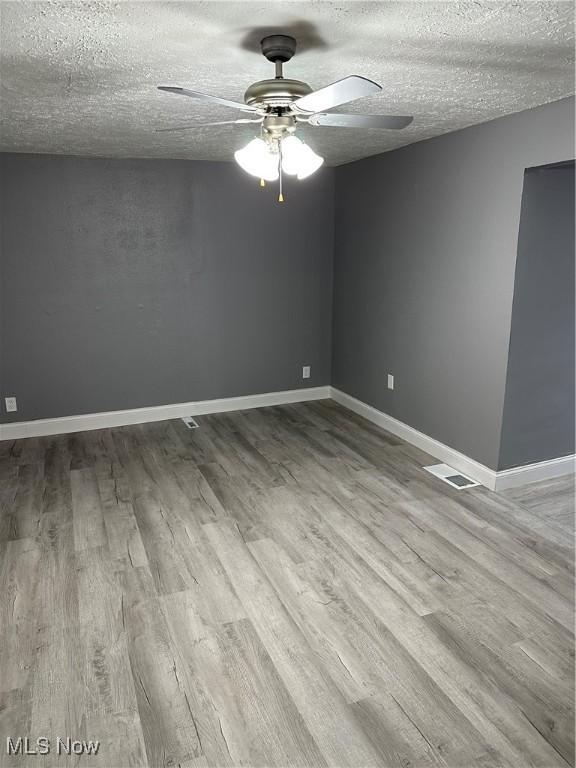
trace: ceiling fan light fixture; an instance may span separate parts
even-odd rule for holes
[[[379,84],[359,75],[350,75],[315,91],[305,82],[283,77],[283,65],[293,57],[296,50],[296,40],[290,35],[275,33],[261,39],[262,54],[275,66],[275,77],[252,83],[244,93],[244,103],[234,101],[180,86],[157,86],[162,91],[177,94],[191,98],[208,100],[224,106],[251,113],[252,117],[183,126],[161,130],[189,130],[200,126],[256,123],[260,125],[260,135],[234,154],[235,160],[245,172],[260,179],[260,186],[265,186],[265,182],[279,180],[279,203],[284,201],[282,186],[284,174],[295,176],[299,181],[308,178],[322,166],[325,160],[293,134],[302,122],[314,127],[321,126],[342,128],[403,129],[413,121],[412,116],[331,113],[332,109],[383,90]]]
[[[242,169],[248,173],[258,178],[268,181],[273,181],[277,180],[279,176],[278,161],[278,155],[272,152],[267,142],[260,138],[255,138],[244,147],[234,153],[235,160]]]

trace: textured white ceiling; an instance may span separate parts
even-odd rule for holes
[[[284,72],[317,88],[350,74],[361,74],[382,84],[382,92],[341,109],[348,112],[414,114],[414,123],[402,132],[306,127],[307,140],[332,166],[565,97],[574,91],[573,39],[574,13],[572,2],[466,0],[446,2],[246,2],[110,2],[103,0],[80,2],[4,2],[0,2],[1,83],[2,87],[0,148],[6,151],[227,160],[255,132],[248,126],[200,128],[180,133],[156,133],[154,129],[199,121],[234,119],[239,113],[221,106],[158,92],[156,84],[180,84],[239,101],[250,82],[273,76],[273,67],[259,53],[258,41],[264,34],[281,31],[296,36],[300,50]]]

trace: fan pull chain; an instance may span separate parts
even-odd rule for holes
[[[279,144],[279,191],[278,202],[284,202],[283,189],[283,183],[282,160],[282,145],[280,139]]]

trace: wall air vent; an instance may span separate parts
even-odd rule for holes
[[[446,464],[440,464],[424,467],[424,469],[446,483],[457,489],[463,489],[478,486],[480,483],[458,472],[453,468]]]

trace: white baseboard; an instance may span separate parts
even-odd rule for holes
[[[0,440],[5,440],[61,434],[115,427],[194,416],[302,402],[329,398],[331,393],[330,386],[317,387],[244,396],[174,404],[135,409],[87,414],[6,424],[0,424]]]
[[[442,443],[375,408],[339,390],[332,387],[332,399],[347,408],[436,458],[444,462],[489,488],[494,489],[496,472]]]
[[[450,447],[377,409],[333,387],[331,387],[331,397],[338,403],[429,454],[446,463],[490,489],[499,491],[537,481],[556,477],[574,472],[575,468],[575,456],[569,456],[501,471],[493,470]]]
[[[496,490],[503,490],[516,487],[530,483],[554,478],[574,473],[576,469],[576,454],[513,468],[505,470],[501,470],[496,473]]]
[[[343,406],[446,463],[492,490],[502,490],[542,480],[554,478],[575,472],[576,456],[572,455],[497,472],[381,411],[333,387],[318,387],[245,396],[174,404],[126,410],[87,414],[6,424],[0,424],[0,440],[9,440],[69,433],[195,416],[331,398]]]

